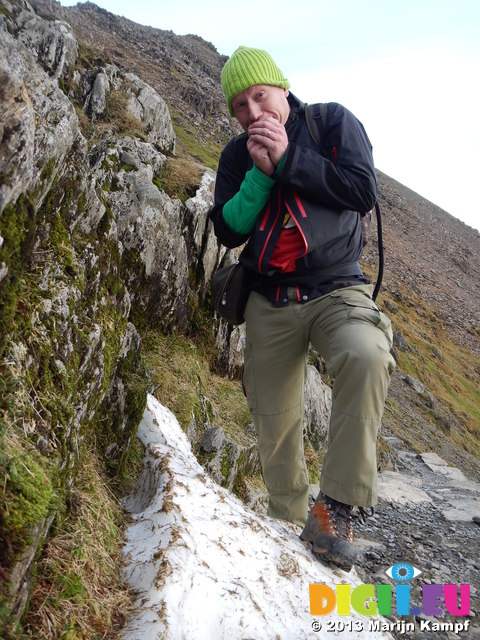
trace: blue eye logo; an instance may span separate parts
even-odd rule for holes
[[[386,575],[391,578],[397,582],[407,582],[419,576],[422,572],[413,566],[405,563],[398,563],[393,565],[386,571]]]

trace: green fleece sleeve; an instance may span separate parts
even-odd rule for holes
[[[266,204],[268,200],[270,192],[275,183],[275,180],[267,176],[254,165],[252,169],[247,172],[238,192],[223,206],[223,217],[228,226],[236,233],[247,234],[251,232],[253,228],[258,215]]]

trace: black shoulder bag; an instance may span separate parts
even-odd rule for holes
[[[212,304],[215,310],[224,320],[233,325],[240,325],[245,321],[244,313],[250,292],[250,287],[248,275],[248,271],[241,262],[237,262],[217,270],[213,277],[212,284]]]

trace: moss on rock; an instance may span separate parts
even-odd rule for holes
[[[29,532],[33,526],[44,520],[56,503],[57,494],[56,483],[57,475],[53,464],[45,459],[37,450],[14,437],[5,436],[3,440],[2,465],[5,472],[5,481],[0,494],[1,526],[2,546],[4,555],[2,564],[8,563],[12,555],[22,550],[29,540]]]
[[[0,248],[0,265],[5,265],[7,272],[0,284],[0,357],[2,356],[6,345],[6,340],[11,330],[17,310],[18,302],[23,292],[23,283],[22,276],[30,261],[36,229],[36,216],[29,194],[22,194],[14,204],[7,205],[0,217],[0,234],[3,238],[3,242]]]

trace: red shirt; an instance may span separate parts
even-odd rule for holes
[[[295,260],[299,257],[303,256],[305,252],[305,244],[302,236],[297,226],[287,228],[283,228],[278,239],[269,263],[269,267],[277,268],[284,272],[295,272]]]

